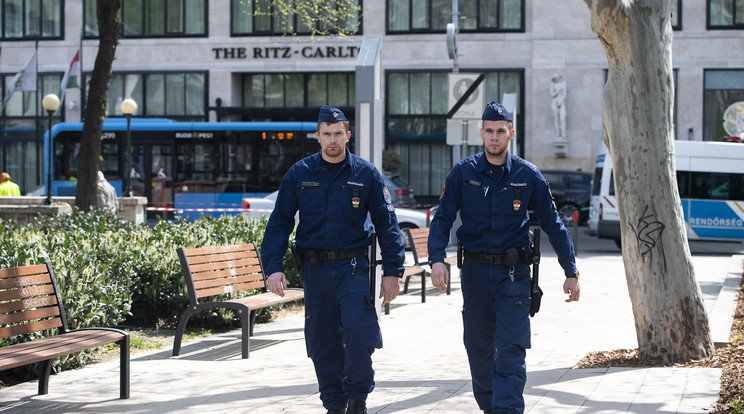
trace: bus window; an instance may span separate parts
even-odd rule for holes
[[[710,177],[710,184],[711,188],[710,199],[722,199],[724,200],[729,199],[729,178],[728,174],[712,173]]]
[[[192,190],[188,190],[188,192],[197,192],[212,191],[214,183],[211,151],[213,146],[207,144],[193,143],[178,143],[177,150],[177,181],[180,183],[201,183]]]
[[[730,199],[733,200],[740,200],[738,201],[744,200],[744,174],[730,174]]]
[[[690,178],[690,173],[686,171],[677,171],[677,182],[680,198],[689,198],[690,196],[689,184]]]

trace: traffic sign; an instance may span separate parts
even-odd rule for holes
[[[485,85],[482,81],[472,92],[461,106],[450,119],[481,119],[482,114],[484,107]],[[476,73],[450,73],[448,79],[449,88],[448,91],[448,107],[452,109],[467,92],[480,74]]]

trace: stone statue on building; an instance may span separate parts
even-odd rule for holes
[[[551,105],[554,118],[554,126],[556,135],[559,140],[566,140],[566,110],[565,106],[566,92],[566,83],[561,74],[555,73],[552,77],[550,90],[552,99]]]

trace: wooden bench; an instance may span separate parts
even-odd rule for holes
[[[421,291],[422,299],[422,303],[426,301],[426,276],[431,273],[419,266],[429,266],[428,243],[429,227],[417,228],[413,229],[409,228],[401,229],[408,233],[408,238],[411,242],[415,269],[421,269],[421,271],[409,274],[404,274],[404,287],[403,294],[407,293],[410,279],[412,275],[420,274],[422,282]],[[451,269],[450,263],[446,259],[444,263],[449,273]],[[451,283],[448,282],[446,292],[449,296],[451,292]]]
[[[182,314],[176,331],[173,348],[173,356],[179,356],[183,333],[190,317],[199,312],[210,309],[232,309],[240,315],[242,330],[242,358],[249,358],[250,342],[257,310],[275,305],[304,299],[304,291],[300,289],[286,289],[284,298],[267,291],[262,266],[254,243],[240,245],[186,249],[180,247],[177,251],[185,279],[190,301],[188,308]],[[239,298],[229,298],[233,295],[242,292],[248,293],[259,288],[261,293]],[[201,301],[203,299],[211,299],[227,294],[229,299]]]
[[[5,338],[48,330],[57,330],[57,335],[7,346],[0,348],[0,371],[34,363],[41,362],[41,369],[38,390],[38,394],[43,395],[48,393],[48,385],[53,359],[62,356],[113,343],[120,344],[120,398],[127,399],[130,395],[130,373],[129,336],[126,332],[111,328],[84,328],[69,331],[65,311],[57,283],[50,265],[46,264],[0,269],[0,338]]]

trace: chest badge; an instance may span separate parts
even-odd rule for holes
[[[519,211],[519,210],[521,207],[521,201],[519,200],[514,200],[513,203],[513,207],[514,211]]]
[[[351,201],[352,201],[352,207],[354,208],[358,208],[360,203],[360,201],[359,197],[353,197]]]

